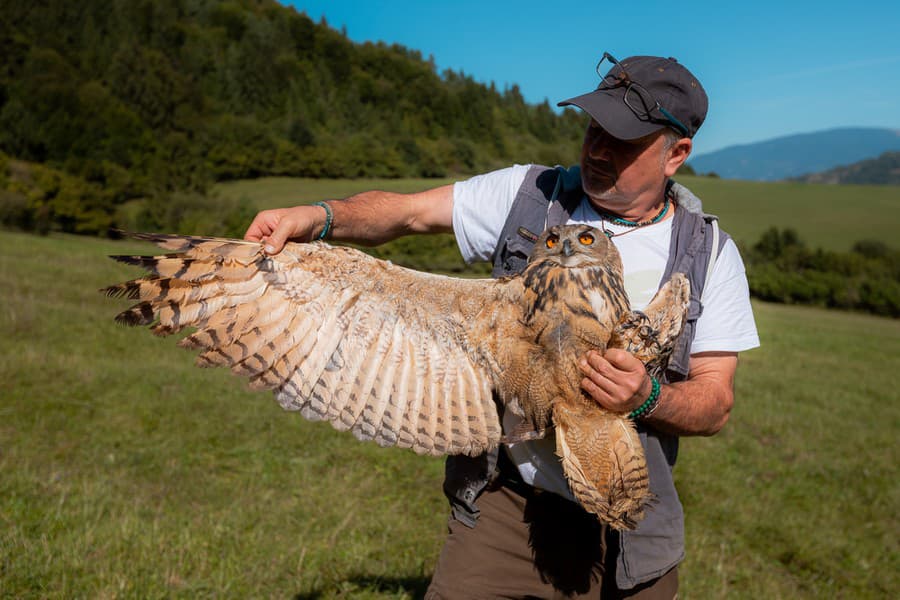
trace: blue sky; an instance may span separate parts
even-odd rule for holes
[[[605,50],[619,58],[639,54],[674,56],[698,76],[711,99],[708,119],[695,139],[695,156],[727,146],[792,134],[846,126],[870,126],[900,129],[900,2],[834,2],[830,1],[678,2],[636,1],[568,3],[521,0],[516,2],[399,0],[368,1],[318,0],[287,2],[318,21],[323,14],[333,28],[345,26],[350,40],[382,40],[420,50],[425,58],[432,54],[439,69],[461,70],[482,82],[494,81],[500,89],[516,82],[529,102],[557,101],[586,92],[596,86],[595,64]]]

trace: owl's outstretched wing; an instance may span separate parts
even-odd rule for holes
[[[141,302],[117,316],[117,321],[130,325],[150,325],[155,334],[168,335],[189,326],[198,329],[178,345],[203,351],[196,359],[199,366],[229,366],[233,372],[250,378],[251,387],[272,389],[282,406],[312,420],[326,420],[339,430],[351,430],[359,439],[410,448],[419,453],[475,455],[500,443],[501,429],[492,393],[497,369],[487,345],[476,339],[485,319],[498,318],[512,283],[492,280],[466,280],[417,272],[372,258],[357,250],[318,243],[303,244],[289,243],[279,255],[266,256],[258,243],[215,238],[136,234],[138,238],[154,242],[170,253],[157,257],[117,256],[118,261],[146,267],[153,275],[106,288],[109,296],[124,296]]]

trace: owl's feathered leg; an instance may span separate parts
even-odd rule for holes
[[[657,377],[661,376],[675,347],[676,340],[683,330],[686,321],[690,296],[690,283],[682,273],[675,273],[659,290],[644,311],[630,311],[626,313],[613,330],[607,348],[622,348],[634,355],[646,365],[649,373]]]
[[[557,452],[573,494],[584,509],[615,529],[634,529],[643,515],[644,507],[652,497],[649,488],[649,477],[640,440],[632,422],[618,415],[579,403],[556,402],[553,406],[553,418],[556,425]]]

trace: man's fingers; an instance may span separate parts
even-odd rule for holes
[[[276,254],[280,252],[291,235],[291,224],[284,220],[283,219],[271,234],[266,237],[264,249],[267,254]]]
[[[604,403],[606,402],[609,395],[591,379],[586,377],[581,380],[581,388],[592,398],[596,401]]]
[[[260,242],[275,230],[280,220],[281,211],[277,210],[266,210],[258,213],[251,223],[244,235],[244,239],[250,241]]]
[[[645,369],[643,363],[633,355],[623,349],[613,348],[607,350],[603,356],[609,365],[621,371],[637,371]]]
[[[259,216],[251,223],[244,235],[244,239],[250,241],[258,242],[262,241],[266,234],[263,230],[259,222]]]
[[[586,379],[592,383],[597,389],[608,395],[615,391],[616,385],[608,376],[604,371],[608,368],[608,364],[600,355],[592,356],[590,352],[587,357],[578,363]]]
[[[596,351],[593,350],[588,352],[585,358],[588,365],[595,371],[608,377],[614,374],[611,372],[616,368],[609,362],[605,356]]]
[[[264,243],[264,251],[269,254],[276,254],[281,251],[288,240],[298,235],[298,226],[297,219],[293,212],[297,209],[272,209],[258,213],[244,235],[245,240]]]
[[[641,403],[649,394],[649,379],[642,363],[627,352],[619,350],[611,350],[602,355],[596,351],[589,351],[579,362],[579,367],[584,375],[581,385],[582,389],[592,398],[607,409],[622,412],[629,411]],[[646,394],[642,391],[646,387]]]

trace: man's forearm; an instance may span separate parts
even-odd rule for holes
[[[718,432],[727,422],[733,403],[733,393],[722,386],[709,384],[702,381],[691,380],[661,386],[659,405],[651,416],[645,419],[646,423],[661,431],[681,436],[700,435],[712,435]]]
[[[448,192],[444,187],[419,194],[401,194],[379,191],[368,191],[350,197],[345,200],[328,202],[334,216],[328,238],[368,245],[377,245],[412,233],[434,233],[452,230],[449,213],[445,219],[441,213],[441,203],[445,201]],[[323,211],[321,227],[325,225],[325,216]]]
[[[693,356],[690,365],[691,374],[688,380],[662,386],[659,405],[646,420],[648,424],[661,431],[678,435],[712,435],[720,431],[727,421],[734,401],[733,384],[737,363],[737,353],[707,353]]]
[[[452,231],[453,186],[447,185],[417,193],[405,194],[378,191],[364,192],[341,201],[335,200],[325,202],[327,207],[319,205],[301,205],[293,207],[264,210],[257,214],[244,236],[246,240],[265,243],[265,251],[271,254],[279,253],[288,240],[306,242],[317,239],[324,233],[326,239],[355,242],[366,245],[375,245],[412,233],[435,233]]]

